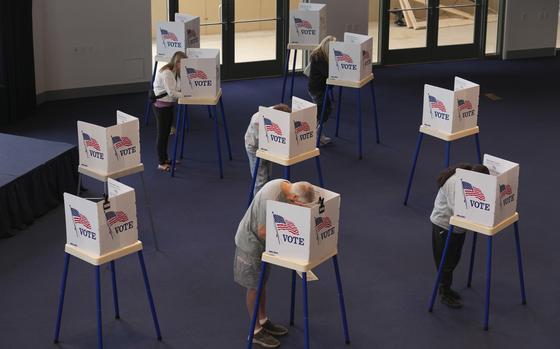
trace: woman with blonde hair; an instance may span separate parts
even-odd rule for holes
[[[156,74],[153,85],[153,92],[155,101],[153,104],[153,109],[157,125],[157,133],[156,144],[158,159],[158,169],[166,172],[170,170],[170,162],[167,151],[169,137],[173,121],[173,108],[178,99],[182,96],[180,90],[180,65],[181,59],[188,58],[184,52],[178,51],[172,55],[170,62],[164,65]]]
[[[325,97],[326,87],[326,81],[328,77],[329,63],[329,43],[336,41],[336,37],[328,35],[324,38],[319,45],[310,53],[310,65],[309,74],[308,91],[313,101],[317,106],[317,118],[319,123],[322,111],[323,103]],[[330,100],[327,95],[326,108],[323,123],[327,122],[331,109],[331,105]],[[323,134],[320,140],[321,146],[330,143],[331,139]]]

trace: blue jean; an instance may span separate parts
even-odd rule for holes
[[[272,164],[270,161],[261,159],[259,167],[257,171],[257,177],[255,182],[255,186],[253,194],[255,195],[271,178],[272,168]],[[250,147],[246,147],[247,154],[249,161],[251,177],[253,175],[257,158],[256,153],[257,149]]]

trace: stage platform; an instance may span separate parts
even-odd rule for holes
[[[12,236],[19,230],[32,223],[34,219],[44,214],[59,204],[65,191],[75,193],[77,185],[78,151],[77,146],[70,144],[48,141],[0,133],[0,238]]]

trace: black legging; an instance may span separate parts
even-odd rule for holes
[[[441,288],[450,288],[453,280],[453,272],[460,260],[461,254],[465,239],[465,233],[452,233],[451,239],[449,243],[446,259],[443,268],[440,283]],[[437,270],[439,266],[443,252],[448,233],[448,231],[432,223],[432,237],[433,255]]]
[[[156,116],[157,130],[157,137],[156,141],[157,145],[157,149],[158,161],[160,165],[163,164],[169,160],[168,154],[167,152],[169,135],[170,133],[173,120],[173,107],[167,107],[159,108],[154,105],[153,107],[154,115]]]

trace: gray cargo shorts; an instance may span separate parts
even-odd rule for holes
[[[260,255],[257,256],[249,254],[236,247],[233,269],[234,273],[234,281],[245,288],[252,288],[257,289],[258,287],[259,278],[262,264]],[[270,272],[270,268],[266,269],[264,282],[267,282]]]

